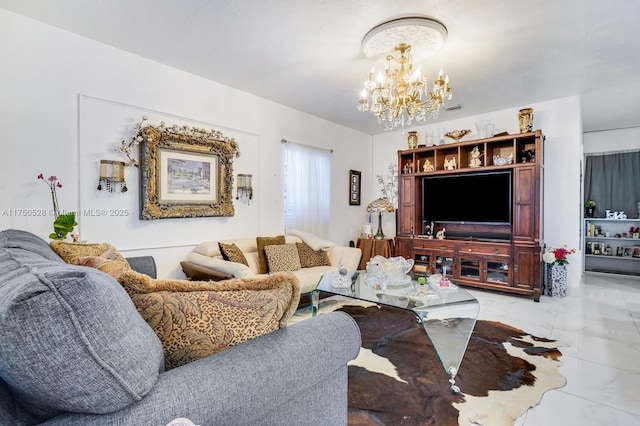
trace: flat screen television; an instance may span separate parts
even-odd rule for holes
[[[424,176],[422,182],[423,200],[422,204],[423,220],[445,223],[488,224],[510,225],[512,218],[512,170],[507,170],[488,172],[468,173],[457,175],[448,175]]]

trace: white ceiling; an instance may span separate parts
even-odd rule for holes
[[[358,112],[356,108],[363,81],[373,64],[361,52],[361,39],[373,27],[390,19],[410,15],[428,15],[444,23],[448,30],[448,37],[442,50],[423,63],[423,69],[432,77],[442,67],[450,75],[453,97],[449,103],[462,105],[462,110],[441,112],[439,120],[448,120],[573,95],[581,96],[584,131],[591,131],[640,126],[640,0],[626,0],[285,0],[0,0],[0,7],[84,36],[361,131],[372,134],[384,132],[371,113]]]

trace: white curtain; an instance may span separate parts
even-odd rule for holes
[[[289,142],[285,142],[284,147],[284,219],[285,231],[295,229],[311,233],[326,239],[329,231],[330,195],[331,169],[330,151],[306,146]]]

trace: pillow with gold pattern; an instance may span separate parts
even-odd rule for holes
[[[115,247],[107,243],[74,243],[56,240],[50,242],[50,246],[66,263],[73,264],[77,263],[78,258],[86,256],[98,256],[121,260],[126,262],[126,259],[119,253]],[[107,252],[107,256],[103,255]]]
[[[219,249],[224,260],[243,264],[249,266],[247,261],[242,251],[233,243],[229,244],[218,242]]]
[[[269,273],[284,271],[295,271],[301,269],[300,260],[296,246],[294,243],[286,243],[288,244],[276,245],[269,245],[264,248],[269,268]]]
[[[165,357],[165,369],[170,369],[224,350],[230,347],[286,326],[287,322],[296,310],[300,296],[299,278],[287,271],[260,277],[217,281],[160,280],[132,271],[119,275],[118,280],[130,296],[137,310],[161,340]]]
[[[296,245],[301,264],[301,268],[306,268],[318,266],[329,266],[330,264],[326,251],[320,250],[314,251],[309,245],[303,242],[301,243],[297,242]]]
[[[257,237],[256,239],[258,258],[259,269],[258,273],[264,274],[269,272],[268,264],[265,253],[264,248],[269,245],[278,245],[285,244],[285,235],[280,235],[275,237]]]

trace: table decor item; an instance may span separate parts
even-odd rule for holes
[[[417,131],[409,131],[407,134],[408,149],[413,149],[417,148],[418,144],[418,139],[419,139]]]
[[[527,108],[519,110],[518,116],[520,133],[527,133],[532,131],[533,125],[533,108]]]
[[[464,129],[466,130],[454,130],[450,132],[445,133],[444,136],[454,140],[456,142],[460,142],[460,139],[473,132],[469,129]]]

